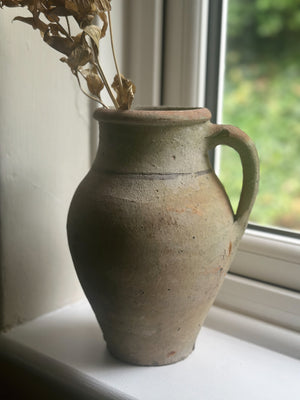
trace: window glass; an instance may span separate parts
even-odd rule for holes
[[[223,123],[229,123],[237,126],[246,132],[256,143],[261,163],[261,180],[259,193],[249,221],[261,225],[272,226],[300,231],[300,0],[228,0],[227,44],[223,110]],[[231,149],[222,147],[220,177],[235,208],[239,198],[242,172],[238,157]]]

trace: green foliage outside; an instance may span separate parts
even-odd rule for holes
[[[238,126],[248,134],[256,143],[261,163],[261,178],[260,189],[256,204],[252,212],[250,220],[255,223],[278,226],[300,231],[300,0],[229,0],[228,29],[225,87],[223,111],[223,122]],[[241,166],[237,155],[230,149],[224,147],[221,154],[221,172],[220,177],[226,188],[235,209],[239,198],[241,180]]]

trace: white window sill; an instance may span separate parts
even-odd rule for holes
[[[211,400],[215,399],[246,400],[281,400],[285,398],[294,399],[299,398],[300,388],[300,362],[296,359],[239,339],[206,326],[202,328],[197,341],[195,351],[185,360],[176,364],[162,367],[138,367],[125,364],[114,359],[108,353],[100,330],[90,307],[85,300],[41,317],[31,322],[22,325],[0,336],[0,352],[8,354],[12,359],[22,360],[22,364],[32,370],[37,369],[52,381],[69,386],[77,394],[84,394],[84,398],[160,400],[159,399],[185,400],[200,399]],[[282,335],[286,334],[286,340],[290,342],[295,349],[295,356],[299,358],[300,340],[299,335],[271,326],[266,330],[266,324],[213,306],[208,319],[208,325],[215,325],[214,320],[230,321],[237,327],[239,318],[244,332],[256,331],[258,336],[263,332],[277,336],[278,332]]]

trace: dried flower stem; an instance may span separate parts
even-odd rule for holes
[[[100,98],[93,96],[88,93],[83,89],[77,72],[74,75],[76,76],[80,90],[89,98],[94,101],[99,102],[103,107],[107,109],[108,107],[102,102]]]
[[[119,107],[119,105],[111,90],[110,85],[109,85],[102,69],[100,65],[99,61],[97,57],[95,57],[95,63],[93,64],[97,69],[101,78],[114,105],[117,110]]]
[[[111,15],[110,11],[106,12],[108,13],[109,26],[110,36],[112,52],[115,65],[119,81],[120,87],[123,88],[123,85],[120,72],[118,66],[115,53],[113,39],[112,27],[111,20]]]
[[[60,23],[58,17],[55,16],[55,22],[61,30],[61,32],[65,34],[65,36],[69,38],[73,43],[74,41],[74,40],[69,32],[68,33]],[[69,23],[68,25],[68,30],[69,28]]]
[[[71,34],[70,23],[67,15],[65,18],[66,20],[68,31],[69,36],[71,37]]]
[[[60,24],[59,19],[56,15],[53,14],[54,21],[57,25],[63,34],[73,42],[75,42],[74,41],[71,35],[70,27],[68,17],[65,17],[67,21],[68,31],[66,31],[64,27]],[[42,1],[41,5],[46,11],[47,9],[47,8]]]

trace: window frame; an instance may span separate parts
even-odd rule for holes
[[[212,110],[216,122],[220,121],[220,115],[225,63],[225,48],[227,5],[227,0],[217,0],[213,2],[206,0],[193,0],[187,4],[182,0],[156,0],[152,3],[153,13],[163,25],[163,29],[155,29],[134,49],[139,55],[136,61],[142,57],[149,56],[149,48],[152,52],[153,60],[161,60],[160,75],[156,68],[155,76],[161,76],[161,104],[176,106],[206,106]],[[290,237],[274,232],[263,232],[253,226],[249,225],[244,235],[237,255],[216,301],[216,305],[265,320],[295,330],[300,330],[300,240],[295,237]],[[140,28],[149,17],[140,6],[138,15]],[[130,15],[138,3],[134,0],[128,2],[127,24],[130,23]],[[143,72],[143,76],[153,76],[154,63],[149,63]],[[143,93],[150,81],[139,78],[139,92]],[[149,100],[140,94],[139,105],[148,104],[144,99]],[[156,81],[154,86],[157,94],[160,82]],[[130,64],[135,65],[134,52],[130,52],[133,56]],[[130,68],[125,72],[134,78]],[[134,35],[142,35],[142,31],[135,31]],[[154,104],[158,104],[157,96]]]

